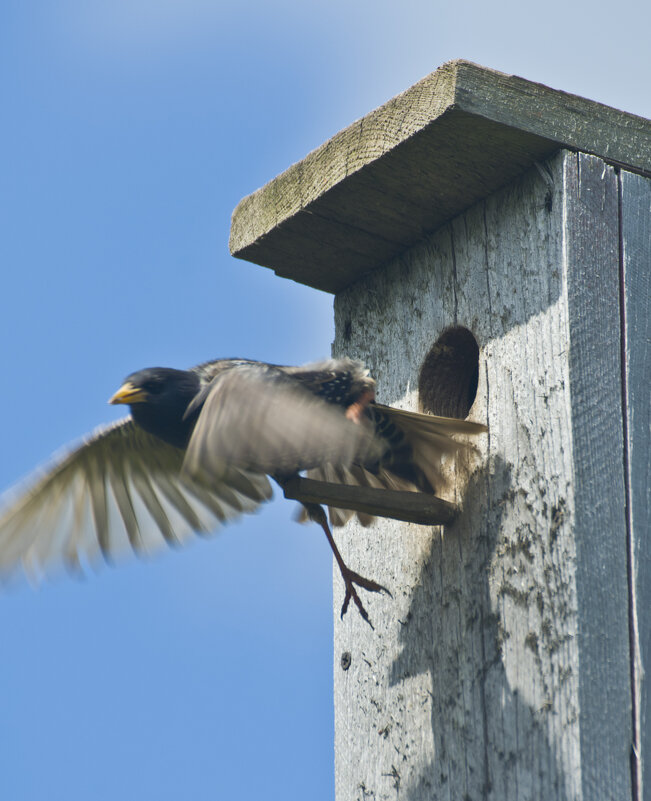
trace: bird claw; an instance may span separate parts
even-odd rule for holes
[[[340,565],[340,569],[346,589],[345,596],[340,615],[342,620],[348,608],[351,598],[354,602],[362,618],[368,623],[373,631],[374,627],[364,606],[354,586],[356,584],[360,587],[371,592],[383,592],[392,597],[391,593],[387,588],[372,580],[367,579],[351,570],[347,568],[343,569]]]
[[[376,582],[366,578],[352,571],[345,563],[336,545],[323,508],[318,503],[302,502],[309,518],[321,526],[327,538],[340,571],[346,590],[345,596],[341,611],[342,620],[352,599],[357,607],[363,619],[374,629],[367,612],[355,588],[354,584],[371,592],[383,592],[392,597],[388,589]]]

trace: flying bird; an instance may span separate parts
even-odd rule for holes
[[[96,431],[4,497],[0,505],[0,578],[22,571],[37,578],[64,567],[77,573],[104,560],[112,563],[126,553],[148,554],[163,544],[180,546],[194,534],[213,532],[222,522],[254,510],[272,495],[269,476],[281,485],[302,472],[329,482],[433,493],[441,481],[441,456],[463,447],[450,435],[479,433],[487,429],[481,424],[394,409],[375,402],[375,383],[361,362],[338,358],[292,368],[243,359],[218,359],[187,370],[154,367],[130,374],[108,402],[130,406],[130,416]],[[342,560],[321,505],[305,502],[302,516],[321,524],[340,568],[346,589],[342,618],[352,598],[365,620],[370,621],[355,586],[374,592],[386,591],[384,587],[352,571]],[[343,525],[354,512],[331,508],[328,515],[333,526]],[[373,517],[358,512],[361,523],[368,526]]]

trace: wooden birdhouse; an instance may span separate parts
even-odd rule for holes
[[[437,509],[410,518],[408,504],[365,528],[353,522],[335,534],[348,565],[388,587],[393,596],[364,596],[375,630],[354,613],[338,619],[343,585],[335,572],[335,744],[337,801],[461,799],[651,799],[651,705],[646,674],[651,658],[651,320],[651,121],[463,61],[451,62],[343,131],[238,205],[232,220],[232,254],[275,270],[276,274],[334,294],[336,334],[332,353],[361,359],[371,368],[382,403],[484,422],[490,430],[448,468],[452,480],[439,511],[447,525],[433,525]]]

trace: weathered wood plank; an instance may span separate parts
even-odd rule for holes
[[[564,252],[569,314],[569,375],[572,416],[571,435],[575,505],[574,522],[578,615],[580,736],[582,799],[631,797],[630,763],[632,728],[628,617],[627,535],[624,478],[624,457],[620,343],[618,187],[615,171],[595,157],[578,154],[566,157],[564,174],[566,231]]]
[[[572,528],[573,499],[571,451],[566,446],[569,427],[568,314],[562,258],[563,202],[562,157],[553,158],[540,174],[537,170],[496,197],[489,199],[453,225],[458,279],[458,305],[464,315],[477,314],[476,333],[485,346],[485,379],[493,469],[486,481],[484,538],[485,559],[482,577],[486,595],[480,654],[485,661],[483,673],[477,668],[478,681],[482,681],[482,707],[490,791],[479,798],[574,798],[578,795],[580,764],[578,741],[577,604],[574,576],[575,550]],[[470,226],[484,237],[476,242],[465,233]],[[476,275],[476,264],[483,264],[483,274]]]
[[[651,180],[623,171],[621,175],[622,248],[624,318],[624,341],[626,428],[626,440],[628,519],[630,543],[630,578],[632,582],[632,639],[635,649],[633,669],[636,712],[636,758],[641,798],[651,801],[651,729],[651,692],[649,688],[651,665],[651,406],[650,398],[651,384]]]
[[[548,87],[462,61],[452,61],[340,133],[258,191],[243,199],[233,214],[230,243],[233,255],[273,268],[278,274],[334,293],[383,264],[467,208],[523,173],[533,162],[542,160],[561,147],[573,147],[640,171],[651,171],[651,122]]]
[[[380,399],[416,410],[419,367],[442,330],[453,322],[473,330],[482,350],[479,388],[471,416],[490,425],[484,458],[470,455],[456,470],[463,512],[452,527],[431,529],[386,521],[367,530],[351,523],[337,538],[348,564],[388,586],[395,598],[368,598],[375,633],[352,615],[335,622],[336,789],[338,801],[367,798],[420,800],[436,798],[508,799],[575,799],[581,794],[578,621],[579,613],[575,580],[574,503],[566,277],[563,260],[563,159],[553,158],[548,182],[535,169],[336,298],[336,352],[365,359],[377,379]],[[335,594],[341,594],[340,578],[335,574]]]
[[[371,598],[368,602],[375,633],[353,617],[335,621],[336,783],[338,800],[407,798],[570,799],[631,798],[630,761],[632,722],[620,338],[618,197],[616,172],[597,157],[567,153],[552,158],[546,179],[534,170],[336,298],[336,352],[365,358],[377,378],[380,399],[416,409],[419,366],[432,343],[450,322],[472,329],[481,347],[480,383],[471,417],[487,420],[490,428],[484,462],[471,459],[457,469],[464,512],[445,531],[388,522],[367,530],[352,524],[338,537],[347,562],[390,588],[395,599]],[[644,410],[628,427],[630,515],[643,523],[648,512],[648,430],[648,272],[635,269],[635,242],[646,253],[647,184],[640,183],[623,231],[627,319],[628,392],[643,400]],[[638,563],[637,599],[643,655],[648,656],[649,570]],[[635,558],[649,561],[646,532],[635,537]],[[648,702],[642,685],[642,710]]]
[[[457,515],[457,508],[452,504],[435,496],[413,492],[397,491],[336,484],[304,478],[295,478],[283,483],[284,496],[288,499],[308,503],[324,504],[335,507],[423,525],[439,525],[451,523]]]

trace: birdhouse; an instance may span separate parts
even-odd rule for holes
[[[388,587],[392,595],[364,595],[374,630],[355,614],[338,617],[343,584],[335,571],[335,749],[337,801],[372,799],[651,799],[651,705],[646,674],[651,656],[651,402],[651,121],[463,61],[449,63],[344,130],[239,204],[232,219],[232,254],[272,269],[279,275],[334,294],[335,336],[333,355],[361,358],[377,380],[377,400],[397,407],[476,420],[490,429],[446,467],[450,479],[437,509],[416,510],[392,498],[371,526],[352,522],[335,534],[348,566]]]

